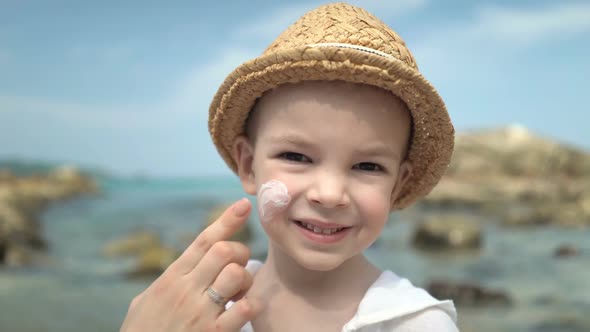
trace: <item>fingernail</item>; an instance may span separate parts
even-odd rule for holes
[[[240,217],[244,216],[248,210],[249,206],[249,202],[247,198],[242,198],[242,199],[234,204],[233,208],[232,208],[235,215],[235,216]]]

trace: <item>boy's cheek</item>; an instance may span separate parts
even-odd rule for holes
[[[365,192],[363,193],[359,193],[356,198],[356,204],[360,207],[365,221],[369,221],[374,226],[380,227],[386,223],[389,217],[390,207],[390,199],[391,195],[384,192]]]
[[[384,225],[389,217],[390,207],[390,198],[388,195],[387,197],[383,197],[379,200],[374,200],[370,202],[367,202],[367,204],[372,204],[371,208],[372,212],[371,213],[374,220],[381,221]]]

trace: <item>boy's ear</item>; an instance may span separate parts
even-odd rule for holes
[[[391,202],[394,202],[397,198],[401,191],[401,190],[407,182],[411,176],[412,172],[412,165],[410,161],[404,160],[399,168],[397,177],[396,182],[394,188],[392,192]]]
[[[256,195],[255,175],[253,169],[253,165],[254,149],[249,139],[244,135],[239,135],[234,141],[232,148],[233,157],[236,162],[238,171],[238,175],[242,184],[244,191],[251,195]]]

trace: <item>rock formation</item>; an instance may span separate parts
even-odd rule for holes
[[[590,153],[570,146],[537,136],[521,126],[513,126],[502,129],[467,133],[457,136],[454,156],[448,171],[437,187],[423,200],[423,205],[443,209],[468,208],[496,218],[505,225],[519,225],[552,224],[583,227],[590,226]]]
[[[46,248],[47,244],[42,235],[39,220],[40,215],[47,206],[53,202],[65,200],[85,194],[98,192],[98,187],[94,180],[82,174],[78,169],[68,166],[59,167],[44,175],[17,176],[7,169],[0,170],[0,265],[18,266],[27,265],[33,262],[34,252]]]

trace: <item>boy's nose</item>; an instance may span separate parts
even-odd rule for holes
[[[347,191],[346,180],[338,175],[322,173],[324,174],[318,174],[314,181],[307,191],[307,197],[308,201],[315,205],[320,205],[327,208],[345,207],[350,204],[350,198]]]

